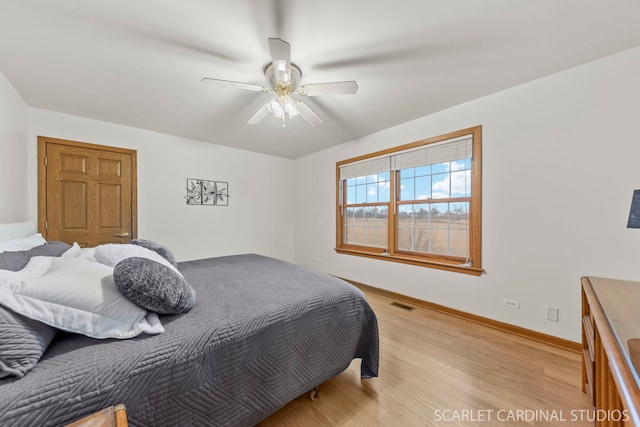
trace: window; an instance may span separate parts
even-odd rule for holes
[[[481,261],[481,125],[448,134],[343,161],[337,163],[337,252],[401,262],[478,275],[482,272]]]

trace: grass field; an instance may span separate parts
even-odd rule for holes
[[[466,257],[468,253],[468,218],[451,220],[445,217],[436,219],[400,219],[397,238],[397,250],[404,251],[421,252]],[[370,246],[387,248],[387,218],[359,218],[347,217],[345,223],[345,244]]]

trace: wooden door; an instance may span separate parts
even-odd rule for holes
[[[83,247],[90,247],[105,243],[125,243],[137,236],[136,189],[136,151],[125,149],[43,137],[38,137],[39,176],[38,192],[39,230],[47,240],[56,240],[71,243],[76,242]]]

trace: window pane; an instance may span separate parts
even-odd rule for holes
[[[390,201],[390,175],[388,171],[383,173],[370,175],[347,179],[347,204],[356,204],[386,202]]]
[[[415,178],[415,200],[425,200],[431,198],[431,176],[422,176]]]
[[[401,179],[401,189],[400,200],[404,201],[409,200],[414,200],[414,178],[410,178],[406,179]]]
[[[414,176],[415,168],[408,168],[404,169],[401,169],[400,172],[400,178],[407,178],[412,177]]]
[[[387,223],[388,211],[387,207],[360,207],[356,208],[346,208],[345,213],[344,230],[345,244],[386,248],[387,244]]]
[[[347,180],[347,204],[354,204],[386,202],[390,201],[390,196],[391,192],[390,185],[390,175],[388,171],[384,173],[376,174],[353,178]]]
[[[344,227],[345,243],[358,245],[364,243],[364,234],[362,225],[364,221],[364,208],[346,208],[344,218]]]
[[[412,251],[412,227],[399,227],[397,235],[397,242],[398,240],[397,246],[399,250],[406,251]]]
[[[388,217],[388,210],[387,206],[377,206],[379,207],[375,207],[371,208],[371,212],[375,212],[375,218],[378,219],[382,219],[386,221]],[[385,226],[386,228],[386,224],[385,222]]]
[[[427,253],[431,252],[431,243],[432,241],[429,228],[425,227],[415,227],[413,230],[413,247],[412,251],[419,252]]]
[[[451,197],[468,197],[470,194],[470,190],[469,186],[470,180],[470,171],[461,170],[463,171],[451,172]]]
[[[356,202],[356,191],[354,186],[347,186],[347,199],[346,203],[349,204],[357,203]]]
[[[365,203],[366,201],[366,185],[362,184],[356,186],[356,203]]]
[[[453,171],[458,171],[466,169],[468,169],[468,167],[466,165],[466,160],[468,159],[462,159],[464,160],[452,161],[451,163],[450,170]]]
[[[459,221],[463,221],[468,222],[469,217],[468,213],[469,203],[467,202],[458,202],[456,203],[450,203],[449,206],[450,214],[450,218],[452,222]]]
[[[410,217],[409,216],[413,211],[413,206],[415,205],[402,205],[398,206],[399,219],[406,218]]]
[[[401,205],[398,210],[398,249],[402,251],[419,252],[464,257],[468,256],[469,221],[468,208],[468,202],[458,202],[456,203],[443,203],[421,204]]]
[[[449,245],[450,251],[449,255],[463,257],[467,258],[468,254],[468,248],[467,250],[468,242],[468,230],[456,230],[452,229],[450,232],[450,243]]]
[[[431,166],[429,165],[425,166],[415,167],[415,176],[421,176],[430,175],[431,173]]]
[[[471,197],[471,176],[470,165],[471,159],[464,159],[457,161],[437,164],[430,166],[424,166],[404,169],[400,171],[401,183],[399,200],[402,201],[437,199],[442,199],[456,197]]]
[[[442,163],[431,165],[432,169],[432,174],[442,173],[449,172],[450,168],[450,162],[444,162],[446,163]]]
[[[378,197],[378,202],[390,202],[390,174],[387,172],[378,175],[377,187]]]
[[[438,222],[447,221],[449,208],[449,203],[435,203],[430,205],[431,219],[434,223]]]
[[[344,235],[345,237],[345,244],[356,245],[362,245],[364,240],[364,233],[362,227],[352,226],[345,225]]]
[[[349,225],[358,223],[363,220],[364,220],[364,209],[362,208],[346,208],[345,211],[345,224]]]
[[[378,201],[378,197],[377,184],[368,184],[367,187],[366,202],[369,203],[375,203]]]
[[[378,192],[379,202],[389,202],[390,200],[390,190],[391,192],[389,180],[385,182],[379,183],[378,188]]]
[[[431,252],[438,254],[448,254],[448,214],[445,212],[436,215],[432,215],[432,219],[430,226],[432,233]]]
[[[446,174],[439,174],[433,175],[432,180],[432,198],[436,199],[441,198],[450,198],[450,178],[448,173]]]
[[[418,251],[420,247],[428,248],[429,242],[428,230],[424,227],[428,225],[429,215],[428,204],[412,204],[410,205],[402,205],[399,207],[398,222],[398,249],[406,251]],[[420,252],[427,252],[425,249]]]

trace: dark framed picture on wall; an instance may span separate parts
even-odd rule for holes
[[[220,206],[228,206],[228,182],[224,182],[216,181],[215,184],[215,205]]]
[[[228,206],[228,182],[225,182],[210,180],[187,178],[186,194],[185,198],[188,205]]]

